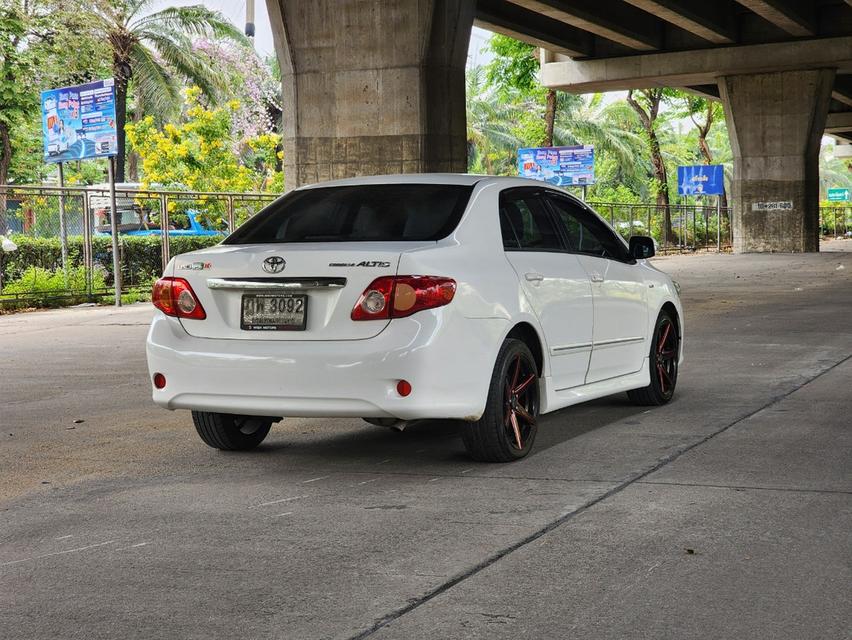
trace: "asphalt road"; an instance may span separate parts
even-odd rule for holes
[[[471,463],[465,456],[456,423],[420,423],[399,434],[352,420],[286,420],[255,453],[225,454],[205,447],[195,434],[188,413],[162,411],[150,403],[143,345],[150,308],[62,310],[0,317],[0,639],[36,638],[568,638],[848,638],[852,624],[850,611],[852,504],[852,253],[811,255],[685,256],[657,260],[683,284],[687,321],[687,356],[674,403],[658,409],[634,408],[623,394],[544,416],[534,454],[509,466]]]

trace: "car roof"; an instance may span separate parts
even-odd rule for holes
[[[395,174],[372,176],[363,176],[316,183],[300,187],[300,189],[307,189],[325,187],[390,184],[434,184],[472,186],[482,182],[493,183],[511,182],[533,186],[548,186],[540,181],[508,176],[495,176],[452,173],[416,173],[414,174]]]

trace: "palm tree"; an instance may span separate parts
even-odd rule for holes
[[[671,222],[670,201],[670,195],[667,170],[659,139],[657,121],[660,115],[660,108],[669,90],[662,88],[652,88],[643,90],[628,90],[626,101],[635,111],[644,129],[652,162],[653,170],[657,193],[657,206],[663,208],[664,214],[664,229],[665,237],[673,240],[676,245],[678,238],[674,233]]]
[[[145,10],[154,0],[96,0],[90,10],[93,27],[109,43],[112,50],[113,72],[115,80],[117,140],[116,181],[123,181],[125,173],[125,125],[127,113],[128,86],[132,83],[138,110],[165,119],[179,109],[181,81],[186,80],[199,87],[209,98],[215,98],[219,87],[216,71],[205,58],[194,54],[191,39],[195,36],[231,39],[240,42],[247,42],[241,31],[219,13],[201,6],[171,7],[146,15]]]
[[[641,162],[642,138],[632,130],[629,121],[634,115],[625,111],[625,103],[620,101],[604,104],[602,94],[595,94],[589,99],[576,95],[560,93],[556,122],[554,129],[554,144],[563,145],[592,144],[596,153],[613,158],[617,164],[622,181],[627,182],[631,188],[639,188],[644,180],[644,168]]]
[[[466,89],[468,160],[468,170],[474,173],[504,174],[509,172],[518,148],[524,146],[513,130],[517,119],[514,105],[503,99],[488,85],[485,68],[478,66],[468,70],[466,76]]]

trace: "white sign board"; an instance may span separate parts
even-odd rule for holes
[[[786,211],[794,209],[792,201],[779,201],[775,202],[752,202],[752,211]]]

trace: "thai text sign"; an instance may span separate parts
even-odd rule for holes
[[[678,195],[720,195],[724,193],[724,174],[722,165],[697,165],[693,166],[677,166]]]

